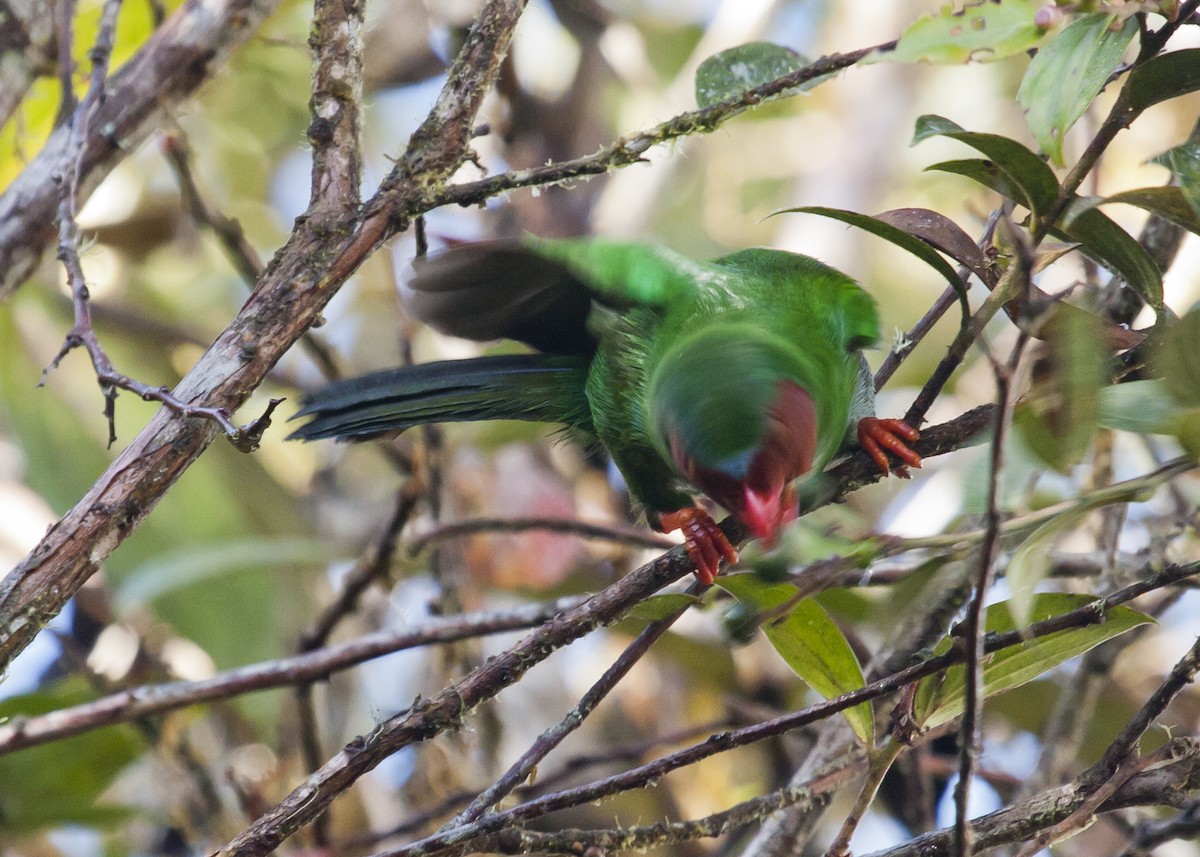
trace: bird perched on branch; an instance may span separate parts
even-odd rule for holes
[[[291,438],[363,438],[427,423],[505,419],[558,423],[599,440],[607,449],[652,525],[663,532],[681,529],[699,581],[711,584],[722,560],[736,562],[736,550],[692,494],[696,490],[738,516],[756,537],[770,541],[796,514],[795,482],[821,470],[853,434],[886,474],[889,450],[905,465],[920,467],[921,458],[905,444],[919,435],[902,421],[874,418],[872,380],[859,350],[880,337],[874,301],[850,278],[810,257],[768,249],[745,250],[710,261],[695,261],[655,245],[594,239],[529,239],[461,245],[414,264],[412,314],[441,332],[474,340],[512,339],[530,345],[537,353],[436,362],[379,372],[330,385],[307,399],[298,416],[311,417]]]

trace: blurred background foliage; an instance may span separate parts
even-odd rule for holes
[[[277,426],[250,457],[215,443],[0,685],[4,715],[36,713],[115,688],[207,674],[288,654],[359,555],[379,538],[405,477],[394,461],[435,456],[443,480],[438,504],[420,504],[406,533],[473,516],[574,518],[630,526],[628,504],[601,454],[560,444],[539,426],[454,425],[379,445],[286,444]],[[479,209],[438,210],[427,218],[431,244],[493,236],[601,234],[658,241],[698,258],[757,244],[810,253],[858,278],[879,301],[886,330],[908,330],[943,289],[935,274],[867,233],[807,215],[765,216],[788,205],[828,205],[869,213],[900,207],[931,207],[978,235],[995,199],[962,178],[921,169],[964,151],[944,138],[909,147],[915,117],[929,112],[1034,145],[1014,96],[1029,60],[1021,54],[998,62],[948,66],[871,64],[841,74],[808,92],[752,110],[712,134],[649,150],[646,164],[539,192],[516,191]],[[163,141],[188,148],[192,177],[210,206],[237,220],[260,257],[268,260],[308,201],[309,4],[289,1],[174,120],[177,126],[130,155],[95,192],[80,216],[97,331],[119,370],[150,384],[173,386],[245,299],[249,288],[211,230],[188,214]],[[887,41],[942,0],[868,4],[814,0],[531,0],[475,146],[480,164],[463,167],[462,179],[587,154],[614,138],[691,108],[695,66],[721,48],[765,38],[813,57]],[[7,846],[37,854],[193,853],[237,830],[242,807],[272,804],[304,775],[292,693],[255,694],[0,757],[0,831]],[[108,450],[100,393],[84,354],[76,352],[39,384],[72,321],[63,274],[51,259],[0,310],[0,567],[15,564],[143,426],[155,407],[123,394],[117,401],[117,446]],[[474,730],[398,754],[334,808],[332,839],[344,843],[392,825],[462,789],[477,788],[563,713],[641,626],[635,618],[558,653],[490,707]],[[687,615],[558,758],[636,744],[694,724],[754,720],[813,698],[762,640],[732,647],[713,609]],[[376,586],[336,636],[414,623],[425,615],[593,590],[657,552],[543,532],[473,536],[412,557],[402,546],[385,585]],[[426,111],[478,2],[379,0],[368,4],[365,185],[373,188]],[[413,327],[398,298],[415,247],[407,233],[364,266],[330,306],[319,336],[345,373],[475,352],[476,347]],[[806,520],[809,533],[932,535],[982,509],[983,449],[934,460],[909,483],[877,484]],[[510,641],[510,637],[386,656],[316,688],[325,755]],[[790,773],[801,735],[712,758],[661,788],[568,814],[561,825],[699,816],[763,791]],[[1200,95],[1157,104],[1115,141],[1085,193],[1107,193],[1168,182],[1168,171],[1146,159],[1187,138],[1200,110]],[[1009,796],[1037,758],[1037,738],[1061,685],[1054,675],[989,704],[986,765],[994,791]],[[1159,669],[1188,644],[1195,625],[1165,620],[1121,655],[1091,723],[1083,759],[1111,738]],[[0,132],[0,188],[9,183],[49,134],[59,103],[52,65]],[[922,592],[836,589],[822,601],[866,649],[877,647]],[[1039,478],[1029,454],[1014,446],[1005,505],[1019,511],[1074,495],[1087,473]],[[880,414],[900,415],[955,333],[948,321],[918,348],[881,396]],[[323,378],[303,349],[294,349],[243,413],[259,414],[269,396],[288,396],[282,415]],[[972,357],[930,415],[935,423],[993,399],[990,369]],[[129,0],[122,7],[113,66],[121,64],[176,5]],[[1200,296],[1200,241],[1191,235],[1166,278],[1166,303],[1182,315]],[[1146,446],[1120,435],[1113,449],[1118,479],[1155,466]],[[1161,498],[1132,508],[1129,551],[1155,540]],[[74,52],[81,63],[93,40],[101,3],[85,0],[78,7]],[[1112,98],[1107,92],[1065,138],[1068,161],[1081,150]],[[905,837],[882,812],[862,828],[864,852]],[[1079,263],[1058,265],[1040,284],[1052,292],[1088,275]],[[1135,235],[1145,213],[1121,206],[1108,212]],[[1093,549],[1095,528],[1081,527],[1070,546]],[[1194,693],[1176,716],[1195,717],[1200,701]],[[1179,35],[1179,46],[1200,44],[1196,27]]]

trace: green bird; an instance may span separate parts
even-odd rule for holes
[[[312,417],[291,438],[363,438],[427,423],[505,419],[558,423],[604,444],[653,527],[665,532],[681,529],[699,581],[711,585],[722,559],[736,563],[736,552],[707,511],[696,505],[695,490],[738,516],[757,538],[769,541],[796,515],[795,483],[822,470],[854,434],[885,474],[890,470],[885,448],[907,465],[919,468],[922,459],[904,443],[918,438],[917,431],[900,421],[874,419],[872,380],[860,351],[880,338],[875,303],[852,279],[810,257],[766,248],[745,250],[710,261],[696,261],[656,245],[596,239],[529,239],[465,244],[415,263],[410,310],[440,332],[478,341],[509,339],[529,344],[537,353],[435,362],[389,370],[331,384],[308,398],[297,417]]]

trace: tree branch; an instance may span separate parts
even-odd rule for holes
[[[492,0],[483,12],[431,114],[414,135],[409,148],[369,208],[375,212],[355,228],[331,230],[329,225],[301,218],[289,241],[275,256],[240,313],[181,382],[173,397],[189,405],[232,411],[256,388],[280,356],[310,327],[333,294],[392,230],[391,212],[414,210],[422,193],[448,179],[467,156],[470,123],[496,73],[524,0]],[[160,411],[83,497],[48,533],[37,547],[0,584],[0,672],[135,527],[214,438],[213,425],[185,419]],[[0,233],[0,259],[5,244]]]
[[[80,203],[109,171],[159,127],[168,111],[197,90],[279,5],[279,0],[190,0],[151,35],[146,44],[107,83],[105,100],[93,116],[79,161]],[[64,124],[54,130],[48,141],[0,197],[0,301],[7,297],[32,273],[53,237],[56,207],[59,199],[59,167],[70,144],[71,128]]]

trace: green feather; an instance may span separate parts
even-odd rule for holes
[[[379,372],[329,385],[308,399],[296,416],[313,418],[290,435],[290,439],[311,440],[330,437],[361,438],[424,424],[460,421],[509,420],[561,423],[591,434],[591,419],[583,389],[589,361],[570,356],[531,354],[435,362]]]
[[[529,239],[469,245],[415,265],[413,313],[447,333],[478,339],[509,338],[525,342],[547,354],[454,361],[394,370],[335,385],[315,395],[300,415],[314,417],[292,437],[363,436],[439,420],[520,419],[563,423],[596,436],[610,452],[636,498],[654,512],[672,511],[692,503],[681,473],[676,472],[667,447],[670,435],[684,436],[689,454],[700,464],[736,473],[749,460],[762,436],[766,410],[782,378],[797,384],[810,394],[819,425],[814,470],[823,467],[841,446],[851,422],[870,401],[869,376],[857,351],[880,336],[874,301],[847,276],[809,257],[767,249],[746,250],[707,262],[688,259],[661,247],[610,240]]]

